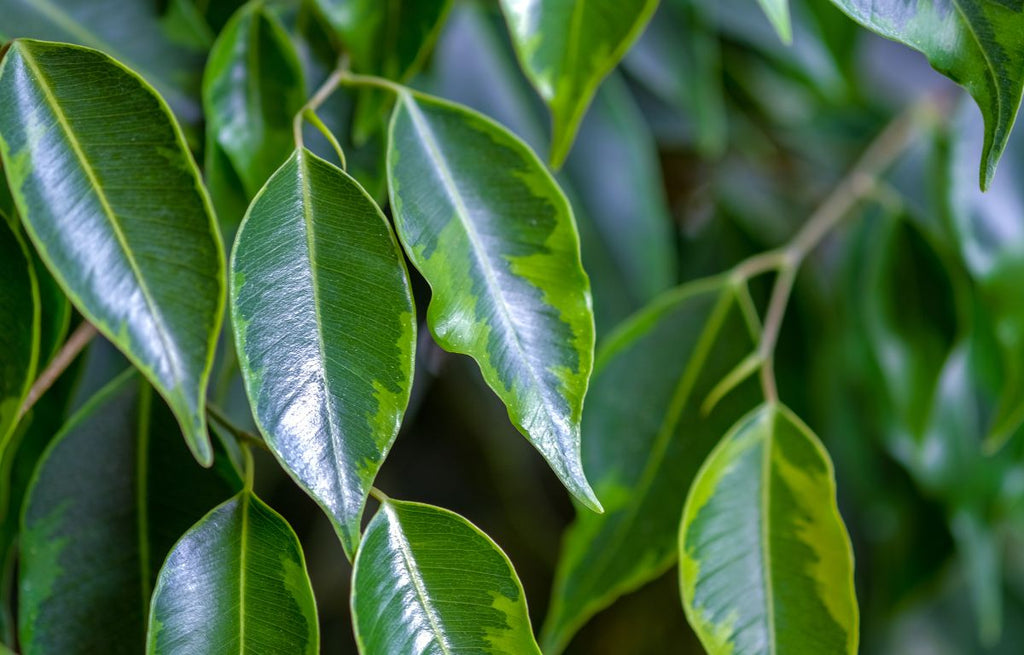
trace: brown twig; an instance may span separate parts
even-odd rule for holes
[[[50,363],[37,378],[31,387],[19,411],[18,419],[23,418],[39,399],[54,383],[98,333],[96,328],[89,321],[83,321],[70,336],[64,345]]]

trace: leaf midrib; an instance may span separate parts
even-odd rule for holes
[[[775,655],[777,651],[775,620],[775,600],[771,569],[770,521],[771,497],[770,491],[771,483],[771,460],[774,437],[776,413],[773,407],[765,411],[765,418],[768,422],[767,429],[767,438],[762,441],[761,482],[761,517],[760,528],[762,559],[762,582],[765,592],[766,618],[770,655]]]
[[[993,63],[983,43],[966,13],[963,9],[961,5],[962,0],[952,0],[953,5],[963,21],[976,44],[986,64],[985,69],[992,84],[995,91],[997,124],[1000,128],[1004,125],[1003,108],[1003,94],[998,81],[997,72]]]
[[[165,330],[164,321],[118,222],[117,217],[99,182],[97,175],[72,129],[67,117],[61,108],[47,80],[35,59],[25,47],[19,47],[18,51],[26,65],[31,69],[37,79],[39,87],[66,137],[88,180],[129,266],[137,282],[165,350],[163,358],[168,364],[174,378],[174,386],[181,387],[184,379],[178,366],[171,340]]]
[[[297,150],[297,171],[302,199],[302,213],[307,252],[307,260],[310,273],[310,282],[319,359],[318,374],[324,390],[326,406],[324,410],[328,425],[329,441],[337,466],[334,467],[339,479],[342,494],[347,496],[350,485],[348,473],[343,464],[342,456],[344,452],[341,441],[340,429],[335,422],[333,408],[331,387],[326,374],[326,350],[319,292],[319,284],[316,263],[316,243],[314,232],[310,178],[307,156],[302,150]]]
[[[398,548],[405,568],[413,585],[418,601],[426,615],[437,644],[445,655],[451,655],[452,651],[446,637],[441,628],[441,622],[426,589],[426,585],[421,576],[410,546],[402,528],[401,523],[396,511],[388,502],[384,505],[390,535]]]
[[[551,405],[540,378],[520,339],[514,323],[500,283],[496,280],[489,261],[479,253],[486,252],[475,229],[469,219],[470,213],[456,185],[452,171],[428,123],[411,95],[403,90],[401,99],[409,113],[420,141],[437,164],[436,171],[441,180],[446,195],[455,206],[458,219],[470,243],[472,255],[484,276],[484,280],[491,297],[495,300],[506,331],[510,334],[522,361],[530,375],[543,405],[552,424],[558,426],[557,410]]]

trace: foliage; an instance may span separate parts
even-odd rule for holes
[[[794,653],[1017,652],[1023,643],[1024,431],[1024,135],[1012,131],[1024,88],[1024,7],[1019,0],[759,0],[167,0],[0,0],[0,593],[0,650],[27,653],[584,653]],[[920,66],[924,59],[967,94]]]

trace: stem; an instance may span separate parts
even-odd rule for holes
[[[379,489],[375,487],[371,487],[370,491],[370,495],[381,503],[387,503],[390,499],[384,492]]]
[[[251,433],[236,426],[226,414],[215,405],[208,403],[206,409],[208,415],[236,438],[241,444],[254,446],[269,451],[269,447],[262,439]]]
[[[753,256],[734,267],[731,274],[735,282],[743,282],[751,277],[774,270],[777,274],[771,294],[758,349],[761,364],[760,379],[765,400],[770,403],[778,402],[778,393],[774,370],[774,354],[782,324],[798,271],[807,256],[822,240],[863,198],[877,193],[879,178],[911,144],[913,136],[921,124],[933,121],[944,109],[933,100],[927,100],[912,106],[891,122],[872,142],[850,171],[785,247]]]
[[[339,60],[338,65],[304,106],[298,111],[293,120],[293,134],[297,149],[305,146],[302,135],[302,123],[308,113],[314,113],[330,96],[337,89],[346,73],[348,66],[348,56],[342,56]],[[338,148],[336,140],[331,139],[333,145]],[[345,156],[341,155],[342,163]],[[320,129],[320,125],[316,126]]]
[[[64,345],[47,367],[38,377],[31,387],[18,413],[19,421],[30,410],[39,399],[56,381],[75,359],[78,355],[92,340],[98,333],[96,328],[89,321],[83,321],[70,336]]]
[[[347,85],[375,87],[400,95],[409,91],[406,87],[384,78],[370,75],[363,75],[352,73],[346,70],[342,74],[341,82]]]

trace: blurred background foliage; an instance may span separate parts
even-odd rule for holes
[[[820,435],[836,465],[840,507],[854,543],[864,653],[1019,653],[1024,640],[1024,443],[1019,428],[1024,409],[1024,133],[1017,129],[989,193],[977,191],[977,164],[982,138],[981,116],[970,98],[929,67],[923,56],[860,29],[826,0],[792,0],[794,44],[785,46],[751,0],[664,0],[647,30],[599,91],[558,180],[570,197],[581,231],[584,264],[592,280],[599,345],[623,320],[678,283],[723,271],[747,257],[784,243],[837,184],[860,152],[902,109],[926,96],[949,108],[948,116],[922,127],[912,147],[876,191],[815,253],[803,269],[782,331],[777,366],[781,397]],[[470,360],[440,351],[422,329],[417,374],[409,416],[377,483],[393,497],[435,503],[466,516],[503,546],[522,577],[535,627],[543,623],[563,531],[574,513],[560,484],[516,431]],[[495,1],[456,1],[425,68],[410,84],[475,108],[507,125],[540,153],[548,152],[549,118],[518,67]],[[204,54],[240,2],[229,0],[167,0],[155,14],[135,0],[104,16],[108,51],[152,77],[185,125],[197,154],[204,148],[197,96]],[[349,566],[325,517],[268,456],[258,463],[258,492],[294,526],[304,546],[321,616],[324,653],[355,653],[348,613]],[[701,653],[681,611],[674,570],[601,612],[577,635],[567,652],[585,654]],[[12,467],[26,475],[63,413],[127,365],[108,344],[96,342],[69,376],[40,402],[18,437],[21,447]],[[342,89],[320,111],[326,123],[345,140],[350,169],[379,200],[384,197],[382,132],[361,112],[354,92]],[[311,93],[333,67],[328,31],[299,0],[268,1],[297,44]],[[253,427],[231,348],[225,347],[211,394],[239,423]],[[248,201],[239,179],[210,180],[228,238]],[[329,160],[336,157],[318,132],[309,129],[306,142]],[[751,289],[762,311],[769,288],[762,278]],[[427,286],[417,277],[417,297],[426,298]],[[6,523],[1,538],[14,539]]]

